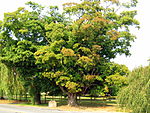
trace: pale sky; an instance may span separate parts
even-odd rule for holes
[[[123,56],[118,56],[114,61],[117,63],[121,64],[125,64],[131,70],[136,67],[143,65],[144,66],[149,64],[150,63],[146,60],[150,59],[150,51],[149,53],[150,45],[150,37],[149,35],[150,31],[149,26],[150,28],[150,15],[149,10],[150,12],[150,5],[149,7],[150,1],[150,0],[139,0],[138,6],[137,8],[138,12],[137,19],[140,21],[141,25],[140,24],[141,28],[140,30],[133,30],[133,32],[137,37],[137,38],[130,49],[132,55],[130,57],[126,57],[122,55]],[[26,5],[23,5],[28,1],[33,1],[37,3],[39,3],[46,6],[52,5],[56,5],[61,6],[62,3],[70,2],[74,1],[76,2],[81,0],[1,0],[0,5],[0,19],[4,18],[3,17],[4,12],[10,12],[15,11],[18,7],[22,7]]]

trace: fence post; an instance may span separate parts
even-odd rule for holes
[[[44,101],[46,104],[46,92],[45,95]]]

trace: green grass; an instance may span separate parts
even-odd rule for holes
[[[109,106],[115,106],[116,104],[116,100],[105,100],[101,98],[95,99],[96,100],[92,99],[91,101],[91,98],[87,97],[85,98],[80,98],[80,101],[78,98],[78,101],[77,101],[79,105],[79,106],[86,107],[94,107]],[[68,105],[67,104],[67,99],[66,98],[62,98],[55,97],[51,98],[47,98],[47,102],[46,104],[44,99],[42,99],[42,104],[40,105],[34,105],[37,106],[48,106],[48,101],[55,100],[56,101],[58,106]],[[29,102],[20,102],[19,105],[33,105]]]
[[[103,106],[101,107],[108,106],[116,106],[117,104],[116,105],[116,100],[114,99],[110,100],[110,99],[107,98],[109,97],[98,97],[94,98],[93,96],[93,98],[89,97],[78,97],[78,102],[79,106],[84,107],[99,107]],[[46,104],[45,101],[45,96],[41,96],[41,98],[42,104],[38,105],[33,105],[36,106],[40,106],[45,107],[43,106],[47,107],[48,105],[48,101],[54,100],[56,101],[58,106],[62,106],[67,105],[67,98],[66,98],[63,96],[46,96]],[[30,102],[31,98],[29,97],[27,98],[23,97],[19,99],[23,100],[19,102],[18,105],[24,105],[33,106]],[[28,99],[27,100],[27,101],[24,100]]]

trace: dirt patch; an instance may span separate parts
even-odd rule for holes
[[[118,109],[114,106],[108,107],[83,107],[79,106],[77,107],[63,106],[57,106],[59,107],[51,108],[49,109],[54,109],[66,111],[81,111],[94,112],[103,111],[114,112]]]
[[[22,102],[23,101],[13,100],[7,100],[3,99],[5,100],[0,100],[0,104],[18,104]]]

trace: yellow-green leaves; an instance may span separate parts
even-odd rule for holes
[[[41,73],[43,74],[43,76],[53,79],[51,78],[59,78],[61,82],[61,80],[68,80],[69,80],[69,79],[62,77],[60,77],[64,75],[65,77],[66,73],[62,71],[58,71],[56,72],[45,72]]]
[[[127,77],[122,76],[117,73],[115,75],[111,75],[107,77],[106,78],[106,82],[110,85],[120,87],[126,85],[127,85]]]
[[[76,43],[73,45],[73,49],[75,49],[79,48],[80,44],[81,43]]]
[[[45,29],[49,32],[46,32],[46,35],[48,38],[49,39],[52,41],[58,40],[57,41],[61,39],[63,39],[61,38],[65,36],[64,32],[65,26],[63,24],[59,23],[50,22],[52,23],[45,25]]]
[[[82,67],[86,70],[93,68],[91,67],[95,65],[92,59],[86,56],[82,56],[78,58],[80,59],[77,60],[77,64]]]
[[[66,42],[63,40],[57,40],[59,41],[55,40],[52,44],[51,42],[50,49],[50,50],[54,52],[58,52],[59,51],[60,52],[62,48],[63,44],[64,46]]]
[[[73,50],[71,49],[62,48],[61,53],[65,56],[76,56]]]
[[[91,50],[89,48],[83,47],[81,47],[77,50],[80,51],[86,55],[87,55],[91,54]]]
[[[94,52],[100,52],[98,51],[102,50],[102,47],[99,45],[94,45],[93,44],[92,49]]]
[[[0,19],[0,30],[1,28],[3,24],[3,23]]]
[[[113,4],[117,4],[121,1],[117,0],[103,0],[106,2],[112,2]]]
[[[19,32],[21,32],[23,34],[29,31],[27,30],[29,29],[20,29]]]
[[[96,75],[84,75],[83,79],[87,80],[88,81],[94,81],[96,79]]]
[[[108,31],[106,34],[110,37],[110,40],[116,40],[120,37],[120,33],[119,32],[115,30],[110,30],[112,31]]]
[[[34,54],[37,61],[35,62],[38,64],[46,64],[44,63],[48,64],[47,63],[51,66],[55,66],[59,64],[58,61],[59,63],[59,59],[61,59],[61,55],[59,54],[55,54],[54,52],[46,51],[48,52],[44,51],[38,50],[40,51],[38,51]]]
[[[77,87],[80,85],[75,82],[68,81],[65,86],[67,89],[68,87],[68,92],[73,93],[75,93],[81,91],[81,89]]]
[[[78,62],[85,63],[92,63],[92,59],[90,59],[90,58],[86,56],[83,56],[79,58]]]
[[[43,76],[51,79],[52,77],[53,79],[54,73],[55,72],[43,72],[42,74]]]

